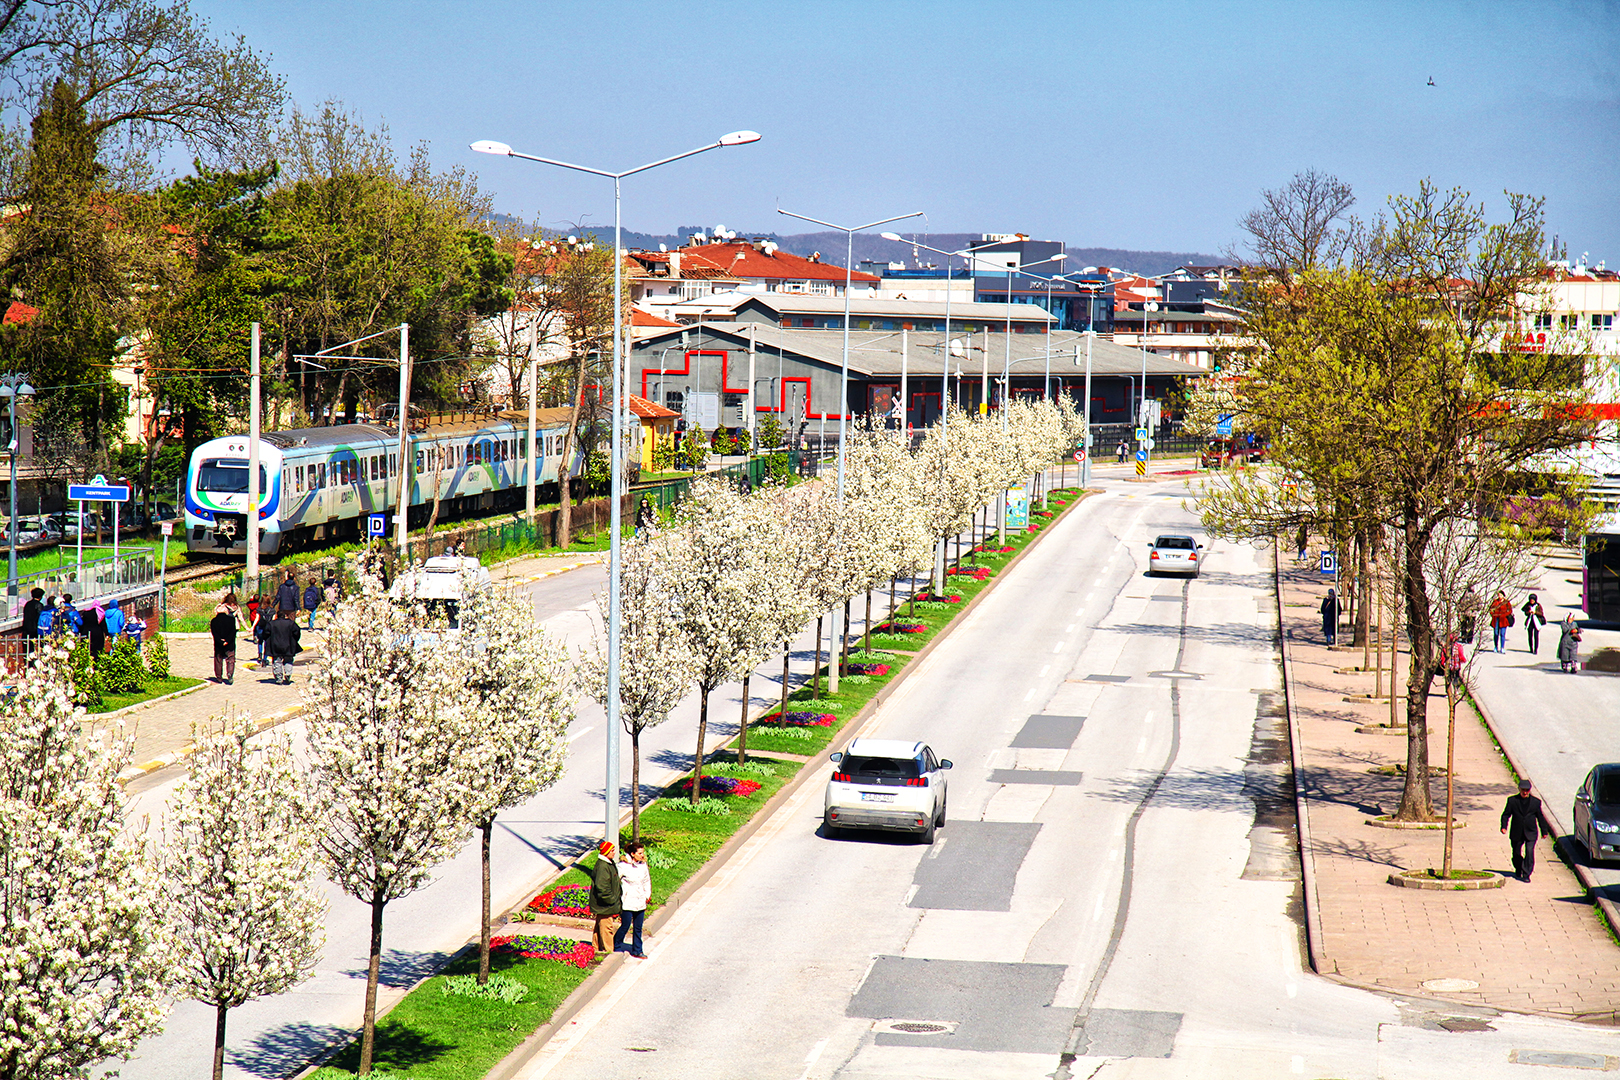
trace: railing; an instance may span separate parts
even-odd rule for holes
[[[19,618],[33,588],[41,588],[50,596],[72,595],[76,607],[82,608],[89,602],[99,598],[118,597],[149,591],[159,584],[155,552],[145,549],[139,549],[131,552],[70,563],[20,576],[17,596],[6,596],[0,623],[8,623]]]

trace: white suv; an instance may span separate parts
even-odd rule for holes
[[[937,829],[946,825],[947,787],[944,772],[952,767],[951,761],[938,759],[925,743],[898,740],[854,739],[846,752],[830,755],[836,769],[826,787],[824,821],[827,836],[837,836],[842,828],[858,828],[918,833],[924,843],[932,844]]]

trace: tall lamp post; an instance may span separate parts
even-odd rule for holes
[[[848,408],[848,380],[851,322],[851,299],[853,252],[853,235],[857,232],[896,221],[922,216],[920,211],[878,220],[854,227],[847,227],[778,209],[779,214],[847,233],[846,277],[839,407],[838,445],[836,479],[836,505],[841,509],[844,501],[845,473],[846,431]],[[840,643],[847,628],[842,625],[841,610],[835,607],[831,619],[833,633],[832,640]],[[836,652],[829,665],[829,689],[835,695],[838,691],[839,665]]]
[[[36,391],[27,382],[25,376],[18,374],[8,374],[0,378],[0,396],[6,399],[9,411],[10,435],[8,454],[10,461],[10,518],[7,531],[8,551],[8,609],[19,592],[17,550],[17,456],[20,448],[16,412],[18,398],[32,397]]]
[[[603,170],[517,152],[504,143],[481,139],[469,147],[477,152],[523,159],[612,179],[614,187],[615,211],[614,238],[612,422],[609,595],[606,777],[604,825],[606,839],[617,845],[620,759],[621,555],[621,505],[623,494],[623,472],[622,465],[624,414],[626,407],[623,339],[621,183],[623,179],[715,148],[753,143],[762,138],[758,132],[744,130],[731,132],[704,146],[620,172]]]

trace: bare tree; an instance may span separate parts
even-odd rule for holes
[[[1345,216],[1356,200],[1350,186],[1336,177],[1309,169],[1295,175],[1285,187],[1261,191],[1261,205],[1239,218],[1239,225],[1248,235],[1256,266],[1286,281],[1293,273],[1338,266],[1351,249],[1360,229],[1356,220]]]

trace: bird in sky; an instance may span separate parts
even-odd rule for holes
[[[1428,80],[1427,85],[1433,87],[1436,85],[1434,80],[1431,75]]]

